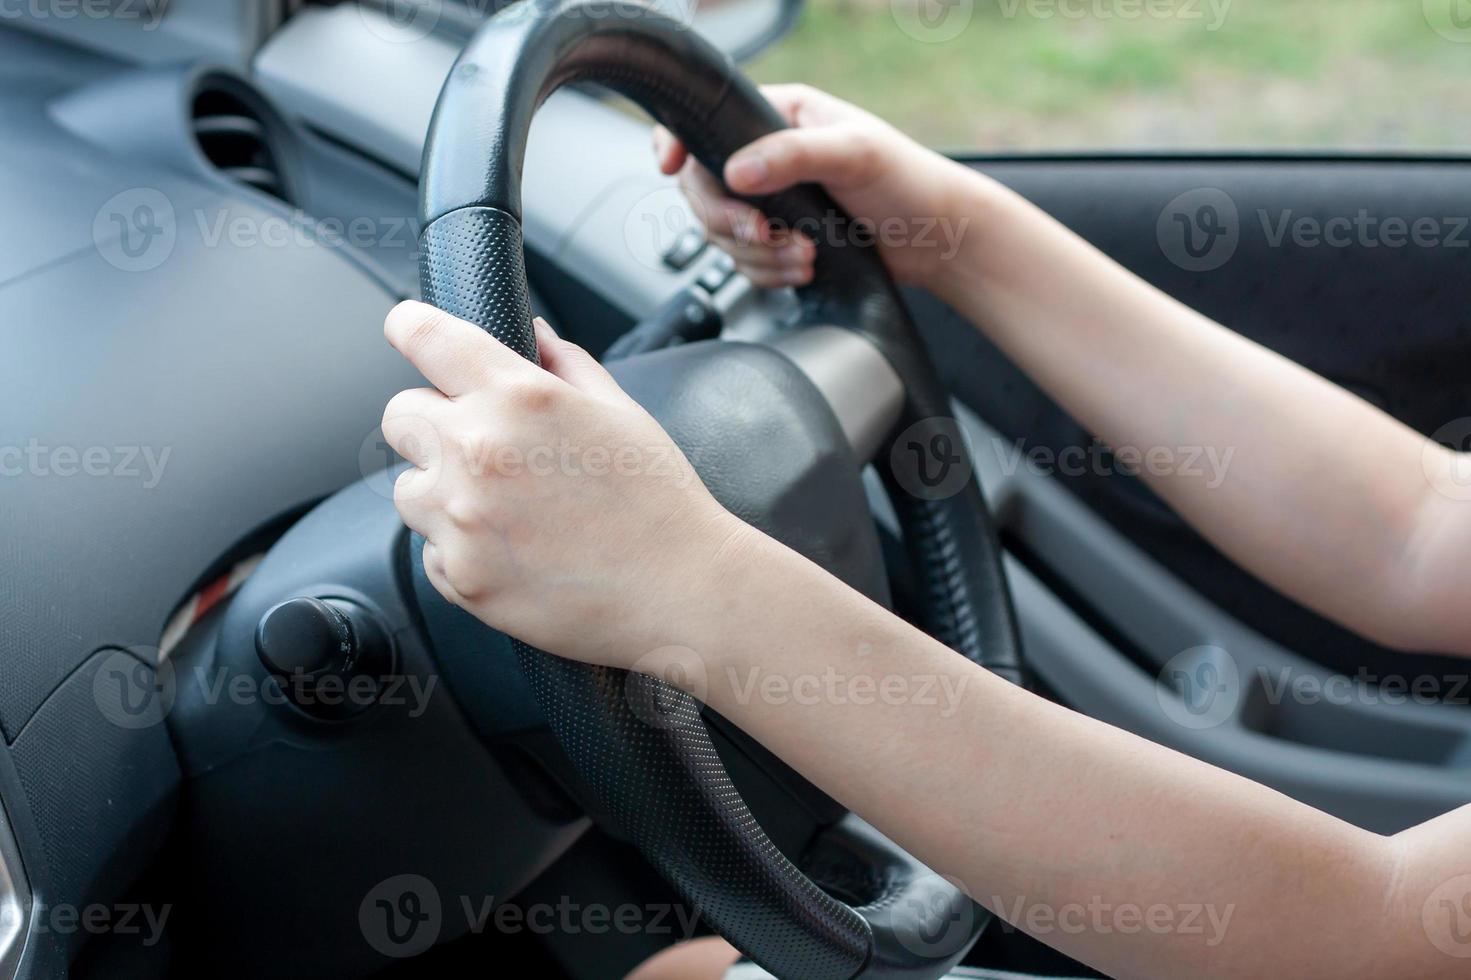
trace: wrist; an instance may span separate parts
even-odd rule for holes
[[[993,179],[953,160],[942,158],[945,174],[938,184],[940,188],[935,212],[939,224],[935,237],[939,246],[935,261],[926,263],[925,281],[918,284],[954,307],[956,297],[968,289],[972,289],[984,275],[987,265],[985,256],[1006,221],[999,214],[1010,191]]]
[[[701,540],[683,564],[685,572],[672,587],[671,608],[679,611],[663,634],[666,648],[660,655],[634,664],[633,669],[658,674],[661,678],[712,704],[724,701],[729,677],[744,675],[752,665],[779,650],[792,639],[793,621],[803,614],[792,609],[793,596],[801,596],[800,609],[809,611],[821,604],[823,583],[810,576],[824,577],[822,572],[795,552],[723,509],[699,536]],[[664,668],[672,660],[680,664],[672,674]]]
[[[734,626],[747,614],[743,606],[753,598],[755,585],[761,581],[759,566],[770,561],[766,553],[775,542],[712,500],[710,512],[701,516],[696,525],[685,530],[679,559],[666,564],[671,574],[664,587],[668,610],[676,614],[665,617],[665,627],[657,633],[663,642],[694,651],[703,662],[727,645]]]

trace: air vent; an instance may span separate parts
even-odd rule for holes
[[[193,107],[192,125],[195,138],[204,157],[225,176],[289,203],[290,195],[267,128],[260,114],[238,96],[218,89],[206,88],[196,96]]]

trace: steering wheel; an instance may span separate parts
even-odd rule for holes
[[[841,849],[866,867],[868,900],[850,905],[826,892],[781,854],[752,816],[717,754],[696,700],[656,679],[575,663],[514,642],[516,653],[555,734],[600,807],[711,925],[750,958],[780,978],[924,980],[944,975],[971,945],[988,918],[962,892],[860,822],[843,820]],[[712,173],[720,174],[730,153],[786,123],[729,60],[683,24],[619,0],[546,4],[527,0],[490,19],[474,36],[449,74],[431,122],[421,174],[421,280],[425,301],[482,327],[522,356],[537,360],[523,250],[521,176],[530,120],[554,89],[572,82],[600,83],[632,99],[671,130]],[[850,220],[819,187],[808,185],[750,202],[791,225],[839,229],[818,245],[815,279],[802,292],[802,322],[862,339],[903,383],[902,411],[883,437],[905,433],[880,469],[919,583],[920,625],[960,654],[1017,682],[1023,677],[1019,646],[994,527],[950,413],[948,397],[879,254],[842,232]],[[962,485],[931,494],[935,466],[963,468]]]

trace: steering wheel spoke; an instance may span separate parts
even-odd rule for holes
[[[820,392],[832,410],[856,458],[863,463],[872,461],[887,442],[903,412],[905,393],[903,381],[882,353],[867,339],[849,330],[829,325],[818,325],[779,333],[765,342],[795,364]]]

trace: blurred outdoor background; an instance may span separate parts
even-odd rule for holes
[[[1310,148],[1378,150],[1464,150],[1471,147],[1471,0],[809,0],[795,31],[746,67],[761,81],[807,81],[871,109],[929,145],[951,151]]]

